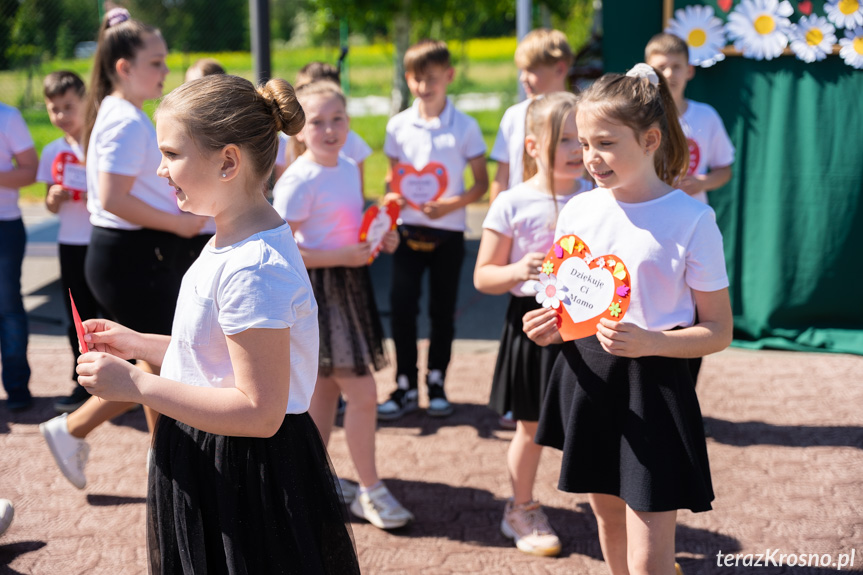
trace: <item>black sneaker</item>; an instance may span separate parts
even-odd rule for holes
[[[377,419],[383,421],[389,421],[398,419],[404,415],[418,409],[418,389],[404,389],[400,388],[395,390],[387,401],[377,407]]]
[[[445,417],[451,415],[454,411],[454,407],[447,399],[443,385],[439,384],[429,383],[428,388],[429,405],[427,409],[428,415],[435,417]]]
[[[55,411],[59,414],[66,413],[70,413],[76,410],[84,404],[92,395],[81,385],[76,385],[76,386],[72,393],[68,396],[57,400],[54,404]]]

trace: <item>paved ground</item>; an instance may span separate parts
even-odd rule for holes
[[[835,565],[754,568],[717,566],[717,553],[760,554],[817,554],[829,564],[853,552],[857,572],[863,572],[863,358],[854,356],[731,350],[706,358],[698,391],[712,434],[708,446],[717,498],[711,513],[679,515],[677,556],[687,575],[744,573],[820,575],[837,572]],[[454,416],[441,422],[419,413],[379,428],[379,468],[394,493],[415,512],[417,522],[397,532],[385,533],[359,521],[352,524],[363,571],[372,574],[606,574],[597,541],[595,520],[583,495],[564,494],[555,489],[560,456],[547,450],[541,465],[535,494],[543,503],[564,544],[561,557],[550,559],[523,556],[501,536],[497,527],[508,490],[504,457],[511,433],[497,429],[496,417],[483,406],[489,389],[504,298],[483,297],[470,290],[468,277],[460,300],[459,339],[448,380],[450,396],[459,406]],[[14,500],[17,520],[0,541],[0,573],[56,574],[145,574],[144,538],[146,428],[141,411],[122,416],[92,433],[87,489],[75,490],[56,469],[38,431],[38,423],[52,417],[51,402],[70,390],[71,353],[61,334],[57,264],[50,238],[51,222],[34,209],[27,210],[32,241],[25,266],[25,288],[32,329],[30,352],[36,408],[23,414],[11,415],[0,400],[0,496]],[[336,431],[329,449],[339,473],[354,478],[341,429]],[[392,371],[383,371],[378,379],[380,396],[385,397],[391,387]],[[374,274],[382,293],[386,262]]]

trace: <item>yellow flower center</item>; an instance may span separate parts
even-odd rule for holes
[[[853,42],[853,47],[857,54],[863,56],[863,37],[856,37]]]
[[[855,13],[859,8],[859,0],[841,0],[838,5],[840,12],[846,16]]]
[[[808,45],[812,46],[816,46],[820,44],[823,40],[824,36],[821,30],[814,27],[807,31],[805,38]]]
[[[689,33],[687,41],[689,45],[694,48],[698,48],[704,45],[706,41],[707,36],[704,30],[695,28]]]
[[[775,21],[771,16],[767,15],[761,15],[755,20],[754,25],[757,32],[762,35],[766,35],[772,32],[775,28]]]

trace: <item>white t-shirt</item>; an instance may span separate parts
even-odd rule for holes
[[[174,188],[169,185],[167,179],[157,176],[156,172],[161,160],[155,129],[149,117],[142,111],[126,100],[112,96],[106,96],[102,101],[88,144],[87,157],[88,209],[91,215],[90,221],[95,226],[118,229],[133,230],[142,228],[120,218],[102,207],[98,189],[98,172],[135,177],[131,192],[132,196],[161,211],[173,214],[179,214]]]
[[[617,201],[610,190],[601,188],[587,194],[581,194],[565,205],[559,217],[555,238],[574,233],[585,243],[593,257],[613,255],[622,261],[631,275],[631,303],[623,321],[653,331],[664,331],[678,326],[687,327],[694,324],[695,308],[692,290],[711,292],[728,287],[721,233],[716,225],[714,212],[710,207],[690,197],[681,190],[675,190],[657,199],[639,203],[626,203]]]
[[[33,141],[21,114],[16,108],[0,103],[0,172],[10,171],[16,167],[13,161],[14,156],[35,147]],[[18,206],[19,189],[0,187],[0,222],[21,219],[21,212]]]
[[[184,276],[177,302],[170,342],[161,369],[162,377],[187,384],[202,387],[225,388],[235,387],[235,376],[228,351],[226,337],[251,329],[290,329],[290,382],[267,382],[271,384],[291,385],[286,413],[305,413],[308,409],[317,378],[319,337],[316,304],[308,276],[288,224],[259,233],[228,247],[216,248],[208,244]]]
[[[285,220],[298,226],[294,233],[297,243],[306,249],[331,250],[358,243],[364,202],[360,188],[359,170],[353,161],[340,155],[337,167],[324,167],[302,156],[288,167],[273,189],[273,206]]]
[[[92,227],[86,201],[82,199],[76,200],[71,198],[61,204],[58,213],[60,224],[57,243],[68,245],[89,245]],[[43,149],[37,173],[37,181],[42,182],[50,186],[55,184],[52,173],[52,164],[59,153],[73,153],[79,160],[83,160],[83,152],[78,144],[71,145],[62,137],[47,144]]]
[[[531,184],[521,183],[501,194],[491,205],[483,223],[483,228],[492,230],[512,239],[512,243],[508,263],[517,262],[528,253],[535,252],[547,253],[551,249],[558,215],[566,203],[577,195],[593,188],[592,184],[579,178],[580,187],[577,191],[565,196],[557,196],[554,202],[550,195],[537,189]],[[522,282],[510,289],[511,294],[522,297],[535,295],[532,285],[534,281]]]
[[[351,159],[358,165],[371,155],[372,151],[371,147],[357,134],[352,129],[348,133],[346,141],[339,154]],[[286,152],[290,137],[283,132],[278,132],[279,146],[276,162],[276,166],[286,166]]]
[[[494,161],[509,163],[509,177],[507,189],[512,188],[523,181],[523,160],[525,133],[525,126],[527,110],[532,100],[529,98],[508,108],[504,114],[490,156]]]
[[[714,108],[708,104],[687,100],[687,110],[680,118],[680,124],[688,141],[690,154],[690,160],[688,175],[703,175],[710,169],[725,167],[733,164],[735,157],[735,149],[726,131],[722,120]],[[692,196],[707,204],[707,193],[702,191]]]
[[[475,119],[455,109],[449,98],[440,117],[425,121],[419,115],[419,101],[415,101],[413,106],[392,117],[387,124],[384,151],[387,156],[401,163],[409,163],[419,171],[432,161],[441,163],[447,171],[448,185],[441,198],[464,195],[464,171],[468,161],[485,154],[486,148],[479,125]],[[466,226],[466,210],[462,208],[437,219],[432,219],[416,209],[406,206],[401,211],[401,223],[455,231],[464,231]]]

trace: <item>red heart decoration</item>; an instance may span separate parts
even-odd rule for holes
[[[359,241],[368,241],[371,245],[372,249],[369,264],[375,259],[381,250],[384,236],[387,231],[396,229],[399,212],[399,208],[397,204],[393,203],[388,203],[382,210],[376,205],[370,206],[366,211],[363,217],[359,233]]]
[[[805,15],[810,15],[812,12],[812,2],[809,0],[803,0],[798,3],[798,7],[799,11]]]
[[[448,182],[447,170],[441,163],[431,162],[420,170],[416,170],[412,165],[405,163],[398,163],[393,167],[391,187],[394,192],[402,195],[410,207],[421,210],[423,204],[436,200],[445,192]]]
[[[718,0],[717,5],[725,12],[729,12],[732,6],[733,2],[733,0]]]
[[[557,240],[547,255],[543,267],[545,273],[551,265],[552,274],[543,273],[536,285],[538,293],[537,301],[558,299],[559,305],[557,309],[561,321],[559,330],[564,342],[595,335],[597,331],[596,326],[602,317],[617,321],[621,321],[629,307],[631,296],[631,280],[626,266],[618,257],[611,255],[593,257],[585,243],[575,235],[566,235]]]
[[[82,193],[86,193],[87,189],[86,184],[86,171],[76,155],[70,152],[59,152],[52,163],[52,177],[55,183],[63,186],[63,188],[73,192],[73,200],[80,200]]]

